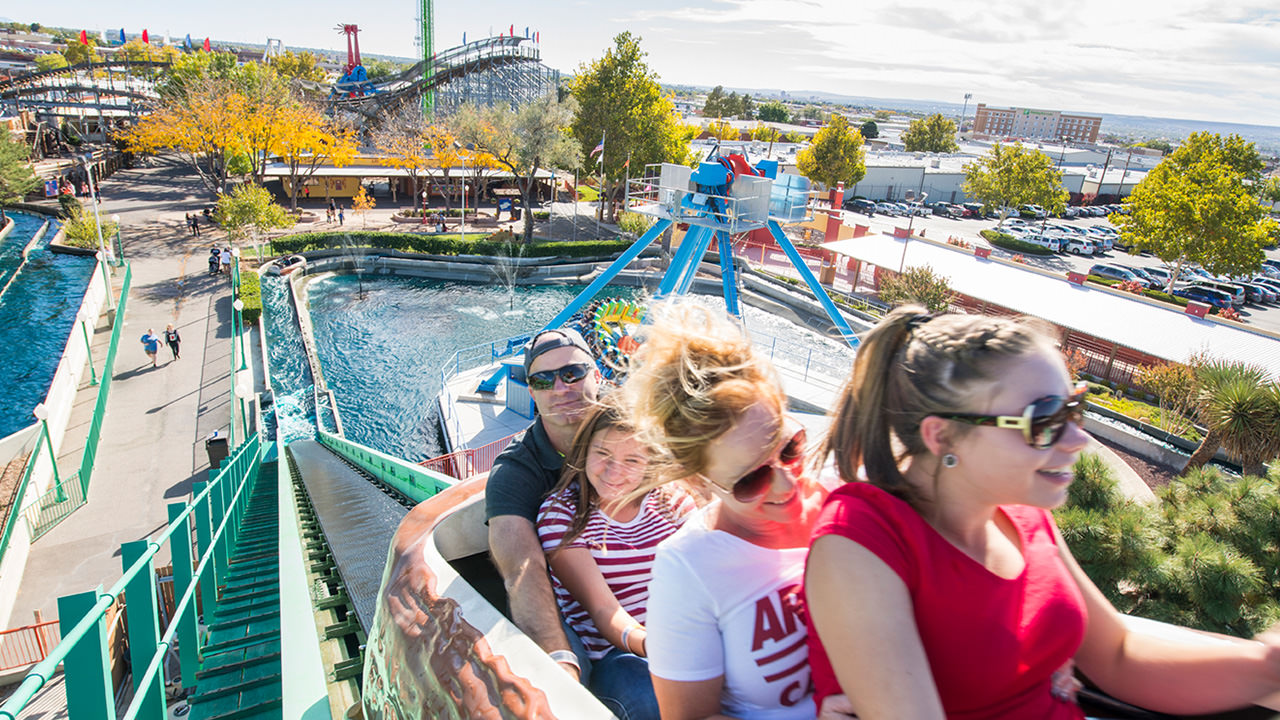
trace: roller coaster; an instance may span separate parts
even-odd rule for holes
[[[34,108],[45,114],[82,117],[89,113],[114,116],[135,116],[149,111],[158,98],[153,85],[147,78],[150,73],[170,67],[168,62],[124,60],[100,61],[23,74],[0,81],[0,104],[11,105],[16,115],[21,108]],[[97,77],[105,71],[106,78]]]

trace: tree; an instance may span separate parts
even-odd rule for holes
[[[705,128],[708,133],[713,137],[721,141],[728,140],[738,140],[740,136],[739,132],[727,121],[721,120],[712,120]]]
[[[735,113],[738,118],[746,120],[753,119],[755,115],[754,107],[754,103],[750,95],[744,92],[739,98],[737,112]]]
[[[66,58],[61,53],[50,53],[52,54],[41,55],[36,58],[36,66],[38,71],[45,71],[66,68],[69,64]]]
[[[7,131],[0,133],[0,206],[20,201],[29,193],[33,191],[41,185],[40,179],[35,176],[30,160],[29,148]]]
[[[1259,201],[1268,186],[1262,182],[1263,161],[1252,144],[1235,135],[1224,137],[1206,132],[1196,132],[1152,170],[1124,202],[1130,213],[1111,216],[1123,238],[1138,251],[1149,252],[1166,263],[1175,282],[1188,263],[1197,263],[1212,274],[1237,275],[1255,272],[1260,266],[1269,237],[1276,227]]]
[[[285,108],[280,119],[283,127],[276,149],[287,168],[290,185],[290,209],[297,211],[297,198],[299,189],[315,172],[319,166],[327,162],[339,168],[350,162],[357,152],[357,147],[352,130],[341,125],[339,121],[326,116],[320,109],[308,103],[300,102]]]
[[[780,138],[781,136],[778,130],[762,123],[757,123],[751,130],[751,139],[756,141],[773,142]]]
[[[160,106],[123,135],[127,147],[134,152],[151,153],[166,149],[177,152],[196,173],[211,193],[219,194],[225,190],[228,175],[228,160],[243,147],[239,135],[239,128],[244,115],[244,97],[238,93],[227,93],[225,85],[214,79],[200,79],[187,84],[182,95],[163,98]]]
[[[411,204],[416,205],[421,199],[419,179],[432,160],[431,149],[434,145],[446,145],[436,141],[443,130],[432,125],[417,103],[406,102],[393,111],[383,115],[381,124],[372,131],[372,143],[385,157],[380,160],[380,164],[400,169],[406,172],[410,180],[413,194]]]
[[[835,187],[838,182],[844,182],[847,187],[851,187],[864,177],[866,172],[863,149],[863,139],[857,130],[852,129],[844,116],[833,113],[827,125],[817,132],[809,146],[800,151],[797,157],[797,167],[804,176],[827,187]]]
[[[242,242],[257,234],[271,230],[290,227],[295,223],[282,206],[275,203],[270,192],[259,186],[251,184],[242,184],[218,199],[214,215],[215,220],[223,227],[231,238]]]
[[[809,141],[809,137],[802,133],[797,131],[789,131],[783,135],[781,139],[790,143],[800,144]]]
[[[1240,363],[1218,360],[1206,362],[1195,368],[1196,384],[1194,402],[1197,419],[1207,429],[1207,433],[1189,460],[1183,473],[1207,464],[1220,446],[1240,461],[1245,474],[1261,475],[1263,463],[1280,455],[1280,384],[1271,380],[1263,368]]]
[[[69,65],[76,65],[95,62],[100,62],[101,58],[97,52],[97,48],[96,43],[91,39],[87,45],[81,43],[77,39],[68,42],[62,53]]]
[[[708,94],[704,102],[703,113],[705,117],[723,118],[729,109],[728,106],[728,97],[724,95],[724,91],[723,86],[717,84]]]
[[[1195,399],[1197,386],[1195,366],[1203,361],[1194,359],[1188,363],[1164,363],[1139,367],[1136,377],[1141,386],[1156,396],[1160,413],[1160,421],[1157,425],[1168,432],[1181,435],[1191,428],[1195,410]]]
[[[81,203],[72,199],[73,203],[67,206],[67,216],[63,223],[64,235],[68,244],[75,247],[90,249],[98,249],[100,245],[100,236],[104,243],[117,232],[118,226],[107,217],[100,213],[96,217],[92,211],[85,211]],[[101,222],[101,237],[99,233],[99,222]]]
[[[889,120],[893,117],[894,113],[889,110],[875,110],[874,115],[875,119],[879,121],[885,121]]]
[[[271,64],[280,76],[287,79],[296,79],[313,82],[324,82],[327,76],[326,71],[319,66],[319,59],[312,53],[305,51],[295,53],[291,51],[285,51],[284,53],[272,59]]]
[[[949,153],[956,152],[959,148],[955,141],[956,127],[954,122],[937,113],[920,120],[912,121],[906,131],[901,135],[905,148],[909,152],[926,152]]]
[[[403,72],[406,68],[399,64],[377,58],[373,58],[365,62],[366,73],[369,80],[374,81],[380,81],[389,79]]]
[[[1168,140],[1162,139],[1150,139],[1139,142],[1133,144],[1132,147],[1140,147],[1160,150],[1165,156],[1173,152],[1173,146]]]
[[[985,208],[996,207],[1001,209],[998,227],[1002,226],[1009,210],[1024,204],[1042,205],[1048,212],[1060,212],[1069,194],[1062,188],[1060,171],[1054,168],[1051,158],[1037,150],[1027,150],[1021,144],[1006,145],[996,144],[988,154],[966,166],[962,188],[968,196],[982,202]]]
[[[620,197],[625,162],[638,170],[646,165],[665,162],[686,163],[690,161],[688,135],[669,97],[663,94],[656,75],[645,63],[639,37],[625,31],[614,38],[614,47],[609,49],[602,58],[581,66],[569,86],[579,108],[571,126],[572,135],[577,140],[583,157],[590,158],[591,152],[603,138],[606,147],[596,158],[604,181],[606,221],[613,222],[615,215],[615,203]]]
[[[790,122],[790,115],[787,109],[781,102],[775,101],[770,101],[759,106],[756,115],[760,121],[786,123]]]
[[[938,274],[928,265],[917,267],[909,267],[900,275],[890,275],[882,281],[880,292],[881,299],[894,306],[910,303],[922,304],[930,313],[940,313],[948,310],[954,295],[949,284],[949,279]]]
[[[552,96],[546,96],[515,111],[501,104],[490,107],[463,105],[449,122],[460,143],[473,145],[479,153],[489,156],[495,164],[507,170],[515,176],[524,209],[524,243],[531,243],[533,230],[533,193],[538,170],[549,167],[570,168],[580,165],[579,147],[567,131],[577,109],[577,102],[571,98],[562,103]]]
[[[867,120],[862,125],[860,129],[862,136],[866,139],[873,139],[879,137],[878,124],[873,120]]]
[[[362,183],[353,197],[352,206],[353,212],[360,214],[362,218],[362,225],[367,228],[367,212],[376,206],[376,202],[367,192]]]

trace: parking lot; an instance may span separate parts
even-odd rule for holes
[[[979,233],[982,229],[994,229],[997,221],[986,219],[954,219],[938,216],[890,217],[877,213],[873,218],[859,212],[845,211],[845,224],[869,225],[872,232],[891,232],[896,227],[907,227],[910,221],[913,233],[941,242],[953,236],[978,246],[991,248],[993,256],[1008,258],[1016,254],[990,245]],[[1133,255],[1115,248],[1109,252],[1091,257],[1070,254],[1038,255],[1023,255],[1028,264],[1065,275],[1069,271],[1085,273],[1095,262],[1145,267],[1165,267],[1159,259],[1149,255]],[[1248,303],[1238,309],[1246,324],[1274,332],[1280,332],[1280,303],[1267,305]],[[1068,220],[1049,220],[1074,226],[1111,225],[1104,217]],[[1266,251],[1268,258],[1280,260],[1280,249]]]

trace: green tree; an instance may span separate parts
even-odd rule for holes
[[[956,152],[959,148],[955,141],[956,127],[954,122],[937,113],[923,119],[912,121],[906,131],[901,135],[905,148],[909,152],[925,152],[948,153]]]
[[[954,295],[949,284],[948,278],[939,275],[928,265],[916,267],[909,267],[900,275],[890,275],[881,282],[880,298],[894,307],[908,303],[922,304],[930,313],[940,313],[948,310]]]
[[[283,207],[275,203],[270,192],[259,186],[251,184],[243,184],[218,198],[214,217],[232,239],[243,242],[256,235],[270,230],[290,227],[295,223]]]
[[[66,68],[69,64],[66,58],[61,53],[50,53],[52,54],[41,55],[36,58],[36,66],[38,71],[45,71]]]
[[[873,139],[879,136],[878,126],[875,120],[867,120],[861,126],[860,131],[865,139]]]
[[[101,222],[101,236],[103,244],[116,234],[118,229],[117,224],[113,222],[103,213],[99,212],[96,217],[92,210],[86,211],[81,204],[73,199],[73,204],[68,204],[66,208],[66,218],[63,223],[64,233],[67,244],[76,247],[90,249],[97,249],[101,247],[99,238],[98,223]]]
[[[827,125],[817,132],[809,146],[800,151],[797,157],[797,166],[801,174],[813,181],[829,187],[835,187],[838,182],[844,182],[847,187],[851,187],[866,175],[862,135],[856,130],[852,129],[844,115],[833,114]]]
[[[814,105],[806,105],[801,113],[803,117],[808,120],[819,120],[822,116],[823,112],[821,107]]]
[[[10,132],[0,132],[0,207],[19,201],[42,184],[40,179],[36,177],[29,159],[29,150],[25,143],[17,139]]]
[[[87,63],[100,62],[101,58],[97,52],[97,47],[95,42],[91,38],[88,45],[80,43],[78,38],[67,43],[65,49],[61,52],[69,65],[76,65]]]
[[[721,118],[725,117],[727,113],[731,115],[732,113],[728,111],[728,97],[724,93],[723,86],[717,84],[708,94],[704,102],[703,113],[704,117]]]
[[[789,131],[780,138],[783,140],[790,143],[795,143],[797,144],[807,142],[810,138],[803,133],[796,131]]]
[[[1138,251],[1151,253],[1166,263],[1175,281],[1188,263],[1197,263],[1213,274],[1238,275],[1257,271],[1275,226],[1259,200],[1268,187],[1262,180],[1263,162],[1253,145],[1236,135],[1222,136],[1206,132],[1196,132],[1152,170],[1124,202],[1130,213],[1111,216],[1123,238]]]
[[[1195,368],[1196,384],[1194,403],[1197,419],[1207,429],[1207,433],[1187,463],[1184,473],[1207,464],[1221,445],[1230,456],[1239,460],[1246,474],[1262,475],[1263,463],[1280,456],[1280,384],[1271,380],[1264,369],[1240,363],[1217,360],[1207,362]]]
[[[755,105],[750,95],[744,92],[739,98],[736,116],[740,119],[748,120],[755,118]]]
[[[1139,142],[1133,144],[1132,147],[1140,147],[1160,150],[1165,156],[1173,152],[1173,146],[1168,140],[1160,139],[1150,139]]]
[[[1028,150],[1019,144],[1007,145],[996,144],[986,156],[965,166],[965,178],[961,186],[967,195],[982,203],[986,208],[1001,207],[999,227],[1004,223],[1008,210],[1024,204],[1038,204],[1052,213],[1061,212],[1069,195],[1062,187],[1061,172],[1053,167],[1053,161],[1039,150]]]
[[[537,171],[544,168],[577,168],[581,161],[580,148],[567,131],[577,110],[577,103],[572,97],[562,103],[549,95],[513,111],[505,103],[486,107],[464,104],[450,120],[450,127],[460,143],[473,145],[478,152],[488,155],[492,161],[516,177],[524,209],[524,243],[532,242],[534,189]]]
[[[399,64],[376,58],[374,58],[365,63],[366,72],[369,79],[373,81],[380,81],[392,78],[405,70],[403,66]]]
[[[894,113],[889,110],[875,110],[874,115],[875,119],[879,121],[885,121],[889,120],[893,117]]]
[[[621,197],[621,182],[625,174],[624,164],[630,160],[630,167],[638,169],[650,164],[669,162],[684,164],[690,162],[689,137],[669,97],[663,94],[656,75],[646,64],[639,37],[625,31],[614,38],[614,47],[609,49],[602,58],[581,66],[569,85],[579,108],[571,126],[571,133],[577,141],[590,170],[599,169],[605,180],[605,196],[609,200],[602,209],[608,222],[613,222],[616,212],[615,204]],[[593,158],[589,155],[603,137],[605,144],[604,151]]]
[[[286,51],[279,56],[272,59],[271,63],[281,77],[288,79],[296,79],[313,82],[323,82],[326,78],[327,74],[325,70],[319,66],[319,59],[312,53],[305,51],[295,53],[291,51]]]
[[[790,115],[787,109],[781,102],[775,101],[771,101],[760,105],[757,111],[757,116],[760,121],[786,123],[790,122]]]

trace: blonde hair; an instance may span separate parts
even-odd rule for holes
[[[754,351],[745,330],[728,316],[688,302],[675,302],[651,309],[652,324],[643,328],[643,343],[631,360],[631,370],[622,390],[635,427],[643,439],[658,450],[656,481],[661,482],[702,473],[708,465],[707,444],[729,430],[743,411],[758,403],[767,403],[781,414],[787,402],[773,365]]]
[[[974,394],[997,380],[1005,363],[1051,346],[1047,336],[1030,322],[1003,317],[954,314],[930,315],[920,306],[897,307],[866,335],[859,348],[851,376],[843,388],[833,414],[833,422],[820,457],[824,458],[834,453],[836,466],[843,481],[855,481],[860,465],[872,483],[918,506],[922,499],[903,477],[899,464],[906,458],[929,453],[918,431],[922,420],[931,415],[971,411]],[[970,426],[956,426],[957,435],[971,431]]]

